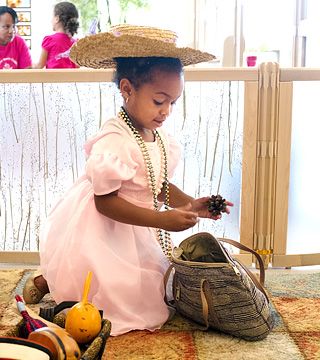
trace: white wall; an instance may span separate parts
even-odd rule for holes
[[[41,44],[44,36],[51,34],[53,32],[51,22],[53,15],[53,8],[55,1],[53,0],[32,0],[32,42],[31,53],[33,61],[37,61],[41,51]]]

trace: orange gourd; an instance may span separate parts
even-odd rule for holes
[[[101,318],[100,314],[98,310],[92,303],[88,302],[88,295],[90,287],[92,275],[92,272],[89,271],[85,282],[82,300],[73,306],[68,312],[66,316],[65,329],[78,343],[83,344],[88,343],[92,340],[97,336],[101,329]]]

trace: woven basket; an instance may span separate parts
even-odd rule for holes
[[[266,337],[273,327],[273,319],[268,297],[263,287],[264,277],[264,271],[263,264],[260,268],[260,282],[246,267],[231,256],[221,243],[226,242],[257,255],[262,265],[261,257],[252,250],[234,241],[227,239],[217,239],[208,233],[200,233],[191,236],[183,241],[173,252],[172,263],[165,277],[165,284],[173,267],[174,268],[173,285],[173,292],[174,300],[170,304],[182,315],[204,325],[204,329],[211,328],[251,341],[260,340]]]

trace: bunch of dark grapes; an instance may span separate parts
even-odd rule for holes
[[[226,201],[221,195],[212,195],[208,201],[208,209],[212,214],[212,216],[216,216],[221,215],[222,212],[225,212],[227,206]]]

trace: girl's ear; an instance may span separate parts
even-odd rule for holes
[[[53,15],[52,22],[53,30],[56,31],[55,27],[59,22],[59,17],[60,16],[56,15],[54,17]]]
[[[128,99],[130,97],[133,88],[131,83],[128,79],[124,78],[120,80],[119,87],[121,93],[124,99]]]

